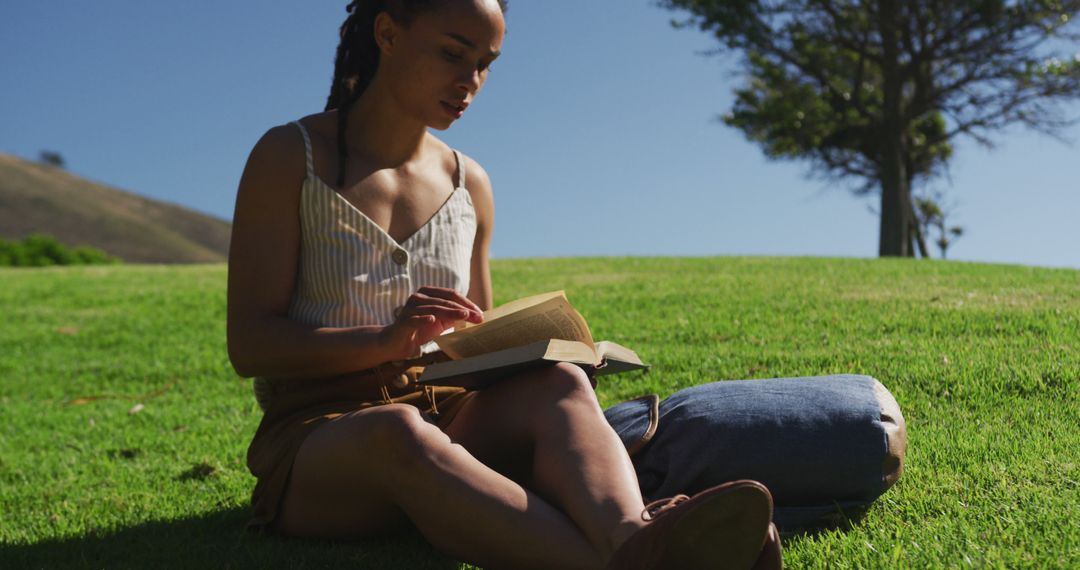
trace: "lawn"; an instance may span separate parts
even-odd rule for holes
[[[594,335],[635,348],[654,370],[604,379],[598,390],[605,406],[649,391],[663,394],[713,380],[851,373],[874,375],[893,391],[905,414],[910,441],[904,477],[851,527],[786,539],[786,561],[790,568],[1080,567],[1080,271],[931,261],[798,258],[594,258],[495,261],[493,268],[497,302],[552,289],[563,289],[592,325]],[[225,266],[171,266],[130,266],[0,270],[0,568],[294,567],[457,568],[413,536],[375,542],[329,543],[260,538],[243,531],[252,479],[244,464],[246,445],[260,417],[248,382],[233,374],[225,350]]]

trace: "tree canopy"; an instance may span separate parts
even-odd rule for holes
[[[60,168],[63,168],[65,164],[65,160],[59,152],[47,150],[42,150],[39,155],[39,159],[42,163]]]
[[[855,194],[881,193],[879,255],[913,256],[913,241],[922,239],[912,197],[912,189],[943,173],[953,153],[952,140],[964,136],[991,147],[993,133],[1015,123],[1055,135],[1071,123],[1064,103],[1080,98],[1080,40],[1074,20],[1080,15],[1080,0],[912,0],[790,0],[660,0],[659,5],[689,15],[672,23],[679,27],[695,26],[716,36],[724,49],[742,54],[746,83],[737,89],[734,107],[723,119],[760,145],[769,158],[808,160],[815,175],[849,181]]]

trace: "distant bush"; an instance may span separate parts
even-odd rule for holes
[[[59,152],[44,150],[39,153],[39,159],[42,163],[60,168],[63,168],[65,164],[65,160]]]
[[[93,247],[81,246],[70,248],[62,244],[53,237],[43,234],[32,234],[20,241],[12,241],[0,240],[0,266],[35,267],[62,265],[114,264],[121,263],[119,259]]]

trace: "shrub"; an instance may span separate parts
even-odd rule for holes
[[[21,242],[0,240],[0,266],[29,267],[38,267],[58,265],[113,264],[121,262],[118,258],[111,256],[100,250],[92,247],[84,246],[69,248],[51,236],[43,234],[32,234],[24,238]]]
[[[44,150],[39,153],[39,160],[44,164],[60,168],[64,168],[65,162],[63,157],[59,152]]]
[[[89,265],[94,264],[116,264],[120,262],[119,258],[109,255],[103,251],[89,246],[77,246],[72,251],[77,263]]]
[[[15,243],[0,239],[0,266],[18,266],[20,258],[20,250]]]

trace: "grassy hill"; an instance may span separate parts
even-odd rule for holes
[[[914,260],[739,258],[595,258],[494,261],[496,302],[561,287],[589,321],[596,336],[627,344],[655,366],[649,374],[632,373],[602,380],[597,391],[604,405],[649,392],[662,394],[714,380],[849,373],[874,375],[889,387],[904,410],[910,438],[902,479],[848,528],[784,539],[789,568],[1080,568],[1080,462],[1080,271]],[[225,266],[221,264],[177,267],[139,265],[0,270],[0,527],[0,568],[296,568],[456,568],[414,536],[362,543],[298,541],[256,537],[243,531],[253,479],[244,466],[246,446],[261,417],[249,384],[232,373],[225,350]]]
[[[36,232],[52,235],[68,246],[90,245],[129,262],[160,263],[201,263],[224,261],[227,255],[230,229],[229,222],[173,205],[163,203],[83,179],[61,169],[21,159],[10,155],[0,154],[0,238],[11,240]]]

